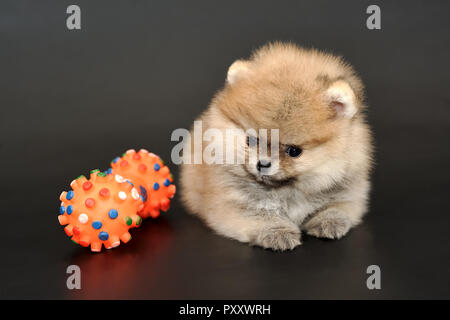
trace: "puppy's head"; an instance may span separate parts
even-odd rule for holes
[[[280,186],[292,183],[309,173],[322,170],[333,170],[333,164],[342,161],[344,152],[347,152],[346,138],[350,135],[353,123],[361,118],[363,87],[352,68],[343,62],[340,58],[314,50],[306,50],[293,45],[276,43],[268,45],[256,51],[249,60],[238,60],[230,66],[225,87],[214,99],[213,104],[232,126],[245,132],[244,144],[236,147],[244,149],[248,160],[241,167],[248,177],[268,186]],[[267,146],[267,154],[256,152],[258,157],[251,162],[250,155],[260,148],[261,143]],[[261,129],[267,130],[267,136],[258,135]]]

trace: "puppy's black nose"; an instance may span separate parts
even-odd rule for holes
[[[261,171],[261,168],[269,168],[271,166],[271,162],[270,161],[260,160],[258,161],[256,166],[258,171]]]

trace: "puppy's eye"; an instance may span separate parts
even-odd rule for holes
[[[258,143],[258,138],[251,136],[247,136],[247,144],[249,147],[253,147],[257,145]]]
[[[302,153],[302,149],[298,147],[294,146],[288,146],[286,150],[286,153],[291,157],[297,157]]]

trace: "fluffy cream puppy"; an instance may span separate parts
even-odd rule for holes
[[[213,163],[183,164],[181,175],[182,198],[189,210],[200,217],[219,234],[244,242],[276,250],[289,250],[301,244],[301,231],[320,238],[339,239],[360,222],[366,210],[370,185],[369,178],[372,151],[371,134],[364,115],[363,86],[353,69],[340,58],[315,50],[304,49],[292,44],[274,43],[260,48],[247,60],[238,60],[230,66],[225,86],[213,99],[209,107],[199,118],[202,122],[202,132],[212,129],[225,133],[226,129],[235,129],[245,135],[244,139],[224,139],[224,145],[235,144],[234,148],[245,155],[246,163],[223,164]],[[270,133],[265,138],[252,134],[260,129],[278,129],[278,141],[274,142]],[[269,151],[263,158],[260,154],[255,161],[250,161],[250,152],[264,143]],[[188,156],[204,158],[205,147],[210,139],[204,139],[202,149],[188,148]]]

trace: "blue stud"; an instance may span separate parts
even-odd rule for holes
[[[118,215],[118,211],[115,209],[111,209],[108,214],[111,219],[116,219]]]
[[[108,240],[109,236],[107,232],[106,232],[103,231],[99,233],[99,236],[98,236],[100,240],[104,241]]]
[[[119,161],[120,157],[117,157],[113,159],[112,162],[113,163],[117,163],[115,162]]]
[[[70,215],[72,214],[73,210],[72,204],[71,206],[70,204],[67,208],[67,214]]]
[[[74,192],[73,191],[69,191],[68,193],[67,191],[66,198],[67,200],[71,200],[74,196]]]
[[[127,179],[126,181],[125,179],[126,182],[130,184],[130,185],[134,187],[134,185],[131,181]]]
[[[164,182],[164,186],[168,187],[171,183],[169,179],[166,179]]]
[[[100,229],[102,227],[102,223],[99,221],[95,221],[92,223],[92,227],[95,229]]]
[[[59,211],[59,212],[61,215],[65,213],[65,207],[64,206],[60,206]]]
[[[141,192],[139,193],[141,193],[141,197],[143,197],[143,202],[146,202],[147,200],[147,191],[143,186],[139,186]]]
[[[110,168],[105,172],[108,174],[112,174],[112,168]]]
[[[153,188],[155,191],[159,189],[159,187],[160,187],[158,183],[154,183]]]
[[[156,163],[154,165],[154,170],[157,171],[160,169],[160,165]]]

